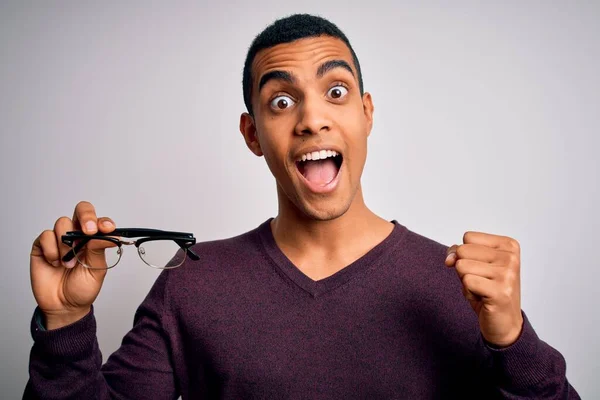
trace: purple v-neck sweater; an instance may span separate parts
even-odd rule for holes
[[[223,398],[228,399],[341,399],[520,398],[580,398],[565,377],[566,363],[560,353],[539,339],[526,317],[522,334],[514,345],[498,350],[487,345],[480,334],[477,317],[462,294],[460,281],[455,271],[444,266],[447,247],[411,231],[396,221],[391,235],[361,258],[330,277],[315,282],[296,268],[277,247],[268,220],[255,229],[235,238],[195,244],[194,251],[202,257],[198,262],[188,258],[180,268],[163,272],[135,314],[133,329],[124,338],[121,346],[102,366],[93,311],[77,323],[47,332],[32,318],[33,347],[30,358],[30,378],[23,398],[60,399],[177,399]]]

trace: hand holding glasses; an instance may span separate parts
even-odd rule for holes
[[[177,268],[182,265],[188,256],[195,261],[200,258],[190,249],[197,241],[191,233],[165,231],[153,229],[126,228],[114,229],[118,226],[111,218],[97,215],[95,207],[90,202],[82,201],[76,205],[72,218],[64,216],[56,219],[53,228],[42,231],[33,242],[30,255],[30,275],[33,294],[44,319],[46,329],[56,329],[70,324],[88,315],[100,291],[109,268],[113,268],[120,261],[125,245],[134,245],[142,261],[151,267],[163,269]]]
[[[197,242],[192,233],[167,231],[155,229],[141,228],[119,228],[107,233],[98,232],[92,235],[87,234],[81,231],[69,231],[61,237],[62,243],[70,247],[70,251],[62,257],[62,262],[67,262],[75,258],[83,267],[91,269],[110,269],[117,265],[123,255],[124,245],[134,245],[137,249],[138,254],[144,263],[151,267],[159,269],[172,269],[181,266],[188,255],[193,261],[200,258],[189,248]],[[86,260],[84,249],[90,252],[99,252],[104,251],[105,258],[96,258],[93,263]],[[181,248],[183,256],[173,257]],[[120,238],[139,238],[135,240],[124,240]]]

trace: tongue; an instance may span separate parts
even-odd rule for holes
[[[325,185],[331,182],[335,177],[337,173],[337,168],[332,158],[326,158],[328,159],[313,161],[306,161],[304,167],[304,176],[309,182],[321,185]]]

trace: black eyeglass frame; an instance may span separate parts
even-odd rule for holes
[[[118,228],[108,233],[98,232],[92,235],[88,235],[81,231],[70,231],[61,237],[62,243],[72,247],[76,239],[81,241],[62,257],[62,261],[67,262],[73,259],[78,252],[92,239],[100,239],[112,242],[121,249],[123,244],[134,244],[139,253],[139,246],[144,243],[149,241],[166,240],[171,240],[178,244],[192,259],[197,261],[201,258],[189,248],[196,243],[196,239],[192,233],[169,231],[145,228]],[[110,236],[116,236],[130,238],[140,238],[132,242],[126,242]]]

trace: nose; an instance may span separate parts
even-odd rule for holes
[[[310,97],[306,96],[304,100],[300,105],[298,120],[295,130],[296,135],[312,135],[325,132],[331,130],[331,120],[328,114],[328,107],[315,96]]]

